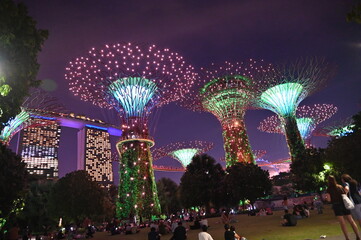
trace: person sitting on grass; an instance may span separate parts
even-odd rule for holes
[[[203,216],[201,220],[199,222],[201,227],[204,226],[205,226],[209,227],[208,222],[208,220]]]
[[[297,219],[295,215],[289,213],[288,210],[284,210],[285,214],[283,217],[282,223],[281,221],[282,226],[296,226],[297,224]]]
[[[151,227],[151,230],[148,234],[148,240],[160,240],[160,234],[157,232],[155,227]]]
[[[201,227],[200,221],[198,217],[196,217],[194,223],[194,225],[191,225],[190,228],[191,230],[200,229]]]

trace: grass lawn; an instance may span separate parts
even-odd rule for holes
[[[311,215],[310,218],[299,220],[297,226],[293,227],[284,227],[280,226],[281,216],[283,216],[283,211],[276,211],[272,216],[257,216],[237,215],[236,218],[238,222],[233,224],[235,226],[237,234],[244,236],[249,240],[293,240],[316,239],[320,239],[320,235],[327,235],[327,240],[331,236],[340,236],[342,233],[336,218],[333,213],[333,212],[329,205],[325,207],[324,214],[317,215],[316,211],[311,211]],[[140,233],[132,235],[119,235],[111,236],[107,233],[97,233],[94,239],[101,240],[105,239],[108,240],[116,239],[127,240],[134,240],[138,239],[147,240],[147,233],[149,232],[149,228],[144,228]],[[208,231],[215,240],[224,240],[224,233],[223,224],[220,222],[220,218],[210,218],[208,220],[210,227]],[[197,240],[198,236],[199,230],[188,230],[188,240]],[[161,240],[169,240],[172,236],[169,234],[161,237]],[[350,228],[349,232],[353,232]]]

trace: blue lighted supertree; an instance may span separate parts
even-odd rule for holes
[[[122,120],[122,136],[116,147],[120,157],[120,166],[119,199],[117,205],[117,217],[124,218],[139,215],[145,217],[149,217],[160,213],[160,209],[152,164],[152,158],[150,150],[154,142],[148,131],[148,119],[153,109],[181,99],[189,90],[195,79],[195,74],[192,66],[186,64],[182,56],[167,49],[160,49],[153,45],[124,43],[106,45],[99,49],[93,48],[83,57],[77,58],[69,63],[65,77],[70,82],[70,90],[84,101],[88,101],[102,108],[113,108],[119,112]]]
[[[307,143],[309,140],[317,125],[326,120],[332,117],[337,111],[337,107],[331,104],[315,104],[312,106],[304,105],[297,108],[296,114],[296,118],[298,129],[303,140]],[[261,131],[270,133],[274,133],[285,134],[285,129],[282,122],[277,115],[272,115],[261,122],[258,128]]]
[[[296,114],[296,110],[300,102],[320,88],[334,73],[334,66],[326,62],[322,59],[312,58],[300,59],[292,63],[281,65],[275,65],[274,71],[270,71],[264,72],[255,77],[258,79],[258,84],[256,100],[254,104],[258,107],[270,110],[277,114],[281,120],[283,126],[289,148],[292,161],[301,157],[305,150],[305,146],[298,128],[297,125]]]

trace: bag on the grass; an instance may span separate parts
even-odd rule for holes
[[[341,197],[342,195],[343,202],[345,206],[345,208],[349,210],[354,209],[355,205],[354,207],[354,204],[346,194],[342,194]]]

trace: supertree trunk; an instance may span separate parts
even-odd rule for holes
[[[117,145],[120,153],[120,165],[119,174],[120,178],[119,183],[119,197],[117,205],[117,218],[130,218],[136,216],[141,216],[149,219],[151,216],[160,214],[160,207],[152,165],[152,159],[148,142],[132,141],[131,142],[127,142]]]
[[[296,161],[296,160],[300,159],[305,151],[305,145],[298,128],[296,118],[292,116],[288,116],[288,117],[283,118],[284,122],[284,126],[287,143],[289,147],[292,162]]]
[[[141,179],[143,184],[139,185],[141,193],[142,205],[143,210],[141,215],[146,218],[150,219],[152,215],[159,215],[161,212],[156,183],[155,180],[152,162],[152,157],[149,145],[143,142],[142,150],[140,166],[140,172],[139,177],[143,179]]]
[[[254,159],[246,130],[245,124],[243,119],[237,119],[231,124],[222,124],[223,130],[224,146],[226,162],[227,167],[233,165],[238,162],[253,163]]]

